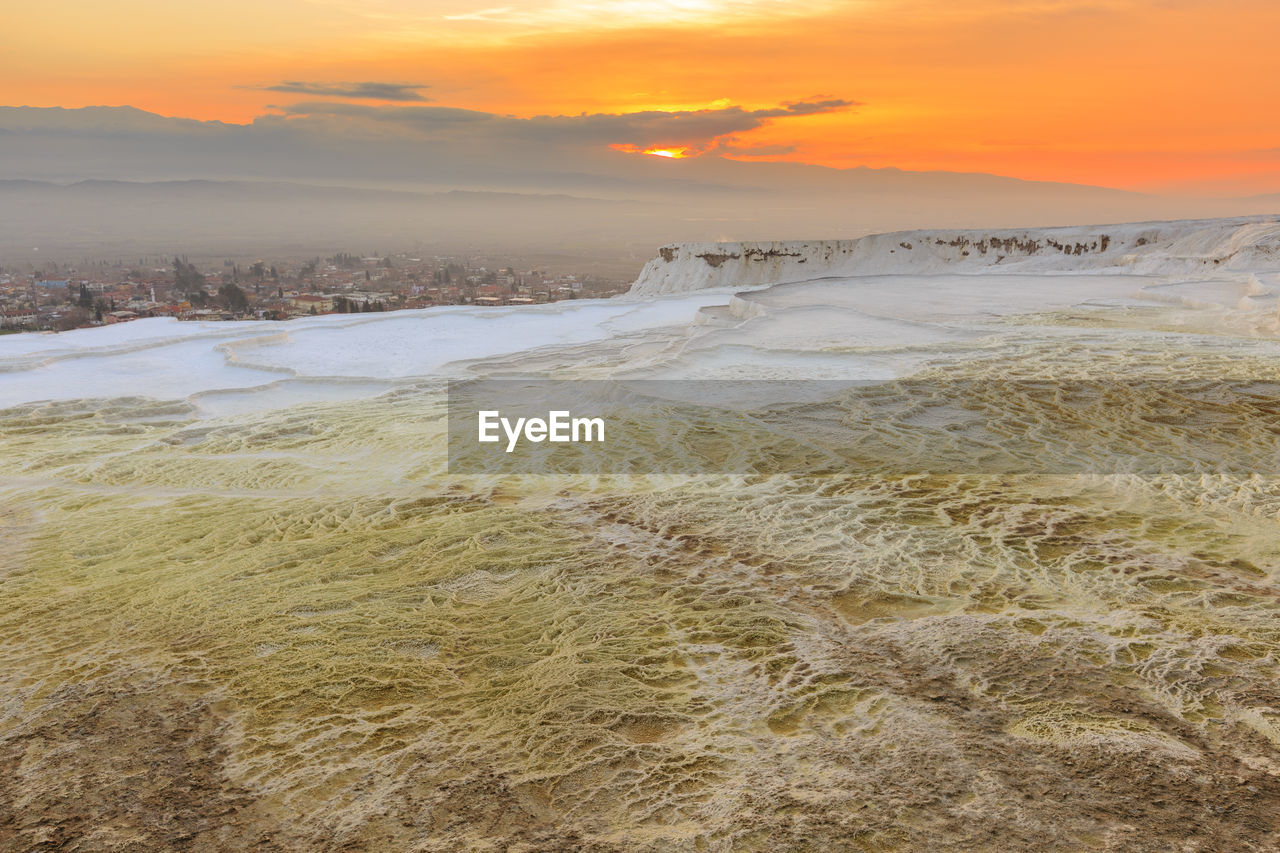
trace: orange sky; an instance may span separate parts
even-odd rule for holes
[[[790,3],[779,0],[448,0],[225,0],[221,2],[153,0],[55,0],[9,9],[0,42],[7,69],[0,77],[0,105],[70,106],[127,104],[166,115],[245,122],[271,108],[317,97],[263,90],[286,80],[325,86],[369,81],[419,84],[431,104],[524,116],[739,106],[754,109],[818,97],[858,101],[856,108],[776,121],[738,136],[733,145],[791,147],[780,159],[834,165],[973,171],[1130,188],[1242,194],[1280,191],[1280,3],[1270,0],[1213,3],[1190,0],[1043,0],[965,3],[912,0]]]

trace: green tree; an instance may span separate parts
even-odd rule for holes
[[[173,260],[174,278],[174,287],[179,293],[192,294],[198,291],[202,291],[206,284],[206,277],[202,274],[191,264],[176,256]]]
[[[236,313],[243,313],[249,308],[249,300],[245,292],[236,283],[232,282],[221,287],[219,293],[219,299],[225,308]]]

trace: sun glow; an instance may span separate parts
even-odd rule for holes
[[[642,154],[669,159],[681,159],[696,156],[697,152],[686,146],[658,148],[645,148],[632,144],[612,144],[610,148],[629,154]]]

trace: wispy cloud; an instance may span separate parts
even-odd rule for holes
[[[555,32],[609,31],[637,27],[678,27],[703,24],[739,26],[751,22],[773,25],[782,20],[814,17],[837,8],[850,6],[849,0],[810,0],[804,4],[789,0],[505,0],[501,8],[483,5],[487,0],[438,0],[428,3],[411,3],[406,0],[309,0],[341,11],[346,15],[373,27],[389,38],[422,40],[439,33],[441,27],[464,26],[474,38]],[[883,0],[854,0],[859,5]]]
[[[453,21],[487,21],[494,20],[513,11],[511,7],[500,7],[474,11],[469,13],[443,16],[444,20]]]
[[[396,102],[426,102],[432,100],[421,94],[420,90],[429,87],[424,84],[412,84],[379,82],[323,83],[298,81],[284,81],[278,84],[256,87],[266,91],[301,94],[312,96],[391,101]]]
[[[545,151],[613,147],[618,150],[676,147],[687,149],[692,153],[742,153],[717,150],[717,142],[723,138],[755,130],[775,120],[834,112],[858,106],[859,102],[845,99],[825,98],[784,103],[780,106],[753,110],[732,106],[715,109],[543,116],[521,118],[453,108],[427,106],[383,107],[367,105],[315,102],[305,102],[284,106],[280,110],[295,121],[330,117],[395,126],[436,139],[466,134],[468,144],[517,144]]]

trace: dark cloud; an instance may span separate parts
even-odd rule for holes
[[[425,102],[431,100],[418,91],[428,87],[424,84],[407,84],[379,82],[331,83],[318,83],[298,81],[285,81],[278,84],[260,87],[267,91],[301,94],[313,96],[392,101],[399,102]]]
[[[301,102],[276,108],[288,116],[301,117],[315,117],[334,116],[398,124],[409,128],[426,129],[463,122],[476,122],[497,118],[496,114],[453,107],[381,107],[359,104],[321,102]]]
[[[322,102],[310,102],[291,105],[281,110],[288,116],[298,119],[333,117],[394,125],[438,139],[466,137],[477,143],[513,143],[557,149],[617,146],[629,149],[676,146],[711,154],[720,138],[753,130],[775,119],[813,115],[851,108],[859,103],[844,98],[790,102],[774,108],[747,110],[740,107],[677,111],[646,111],[612,114],[544,115],[522,118],[444,107],[390,107]]]
[[[811,115],[839,110],[861,105],[861,102],[841,99],[824,99],[794,102],[789,102],[778,108],[767,110],[752,111],[751,115],[761,118],[779,117],[801,115]]]

